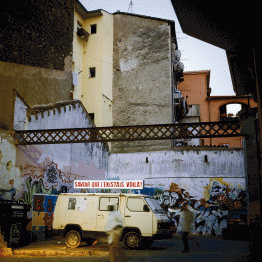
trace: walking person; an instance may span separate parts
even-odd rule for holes
[[[180,216],[178,228],[178,231],[182,233],[182,240],[184,245],[184,249],[180,252],[189,252],[189,248],[188,237],[189,233],[193,231],[194,219],[194,214],[199,213],[201,212],[197,210],[196,210],[190,206],[188,202],[186,202],[182,204],[180,212]],[[200,245],[196,242],[198,247],[200,247]]]
[[[116,210],[115,205],[112,203],[108,203],[108,211],[110,211],[110,214],[109,214],[107,223],[105,228],[107,233],[108,237],[109,250],[110,262],[118,262],[126,261],[126,256],[120,241],[122,234],[123,222],[123,218],[120,212]]]

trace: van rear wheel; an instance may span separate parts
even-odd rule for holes
[[[81,243],[81,236],[79,232],[75,230],[70,230],[66,235],[65,241],[66,245],[70,248],[74,248],[78,247]]]
[[[127,248],[131,249],[135,249],[140,247],[141,239],[139,234],[135,232],[129,232],[125,235],[124,239],[124,243]]]

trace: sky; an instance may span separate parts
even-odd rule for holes
[[[102,9],[110,13],[113,13],[117,11],[126,12],[143,15],[166,19],[175,21],[175,25],[178,44],[178,48],[182,53],[180,61],[184,64],[184,71],[189,71],[210,70],[210,86],[212,90],[211,96],[220,96],[235,95],[230,74],[225,50],[219,48],[197,39],[183,33],[175,12],[172,5],[171,0],[132,0],[132,6],[130,5],[131,0],[80,0],[83,6],[89,11],[98,9]],[[235,110],[233,106],[231,111]]]

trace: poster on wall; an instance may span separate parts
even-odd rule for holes
[[[143,180],[116,180],[112,181],[104,180],[75,180],[74,183],[74,188],[77,189],[143,189]]]

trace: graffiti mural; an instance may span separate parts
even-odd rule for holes
[[[0,200],[14,200],[14,197],[16,193],[16,189],[14,187],[14,181],[12,178],[9,182],[9,184],[10,184],[12,188],[10,189],[0,189]]]
[[[57,165],[54,163],[49,164],[44,170],[34,170],[32,167],[30,170],[31,172],[24,175],[25,184],[24,191],[22,195],[18,200],[19,204],[20,203],[28,204],[32,208],[33,194],[46,194],[48,195],[55,194],[57,195],[62,192],[74,192],[73,185],[73,181],[77,178],[73,175],[69,175],[65,173],[61,172],[61,170],[57,169]],[[66,191],[65,189],[66,186]]]
[[[195,234],[210,235],[222,235],[223,230],[227,228],[227,222],[228,210],[236,205],[239,207],[246,207],[246,192],[241,188],[233,188],[228,184],[223,181],[211,181],[207,186],[206,184],[204,194],[205,198],[199,199],[195,196],[191,196],[185,189],[181,188],[175,183],[171,183],[169,190],[166,190],[154,196],[167,214],[169,218],[173,221],[176,228],[178,227],[180,215],[180,207],[186,202],[199,211],[200,211],[195,217]]]
[[[47,169],[44,173],[45,176],[48,183],[55,184],[57,183],[59,174],[62,173],[60,172],[62,171],[57,169],[57,165],[55,163],[51,163],[48,167],[47,165]]]
[[[16,193],[16,189],[14,188],[8,190],[2,189],[0,189],[0,200],[14,200],[14,197]]]
[[[55,206],[57,199],[57,195],[52,195],[36,194],[34,195],[33,196],[32,217],[32,231],[33,239],[42,240],[49,238],[50,234],[52,231],[53,218],[53,214]]]

